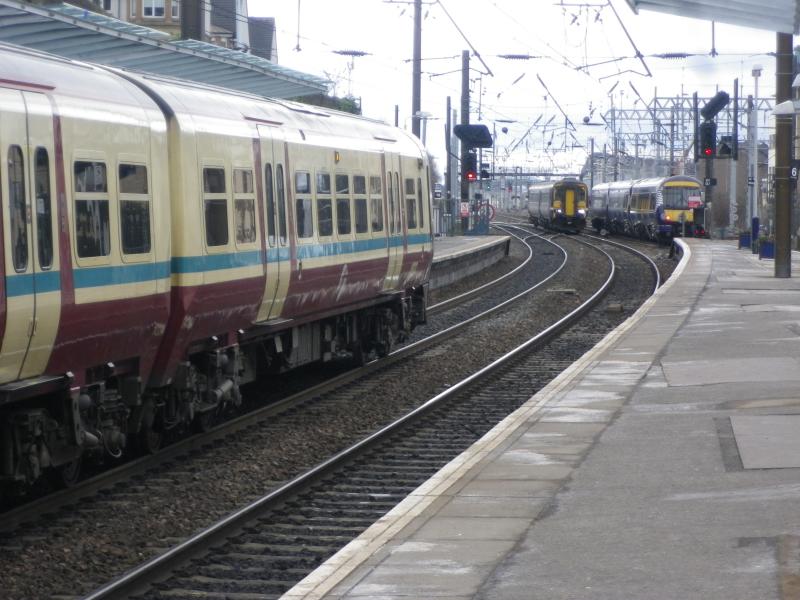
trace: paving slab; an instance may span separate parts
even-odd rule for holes
[[[414,517],[404,526],[400,514],[386,516],[387,532],[351,545],[285,595],[285,599],[417,598],[499,600],[800,600],[800,396],[800,269],[790,279],[775,279],[770,261],[760,261],[731,242],[687,241],[686,259],[655,298],[476,445],[454,461],[451,470],[420,490],[429,503],[405,507]]]
[[[765,416],[734,416],[730,418],[736,441],[744,468],[751,469],[800,468],[800,415],[769,415]]]

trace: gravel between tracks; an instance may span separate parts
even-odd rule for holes
[[[477,354],[466,351],[461,337],[424,352],[430,368],[412,381],[378,382],[363,389],[359,395],[347,398],[347,409],[332,403],[313,410],[315,418],[302,420],[301,431],[295,421],[291,430],[270,422],[169,468],[161,469],[131,484],[121,484],[104,495],[74,506],[75,518],[63,514],[47,526],[47,537],[32,526],[27,534],[0,541],[0,589],[8,600],[72,596],[85,594],[112,577],[133,566],[272,489],[279,482],[330,456],[331,448],[343,448],[420,402],[417,395],[439,389],[475,368],[476,358],[484,364],[513,344],[513,331],[520,334],[549,315],[520,307],[507,311],[493,326],[483,323],[475,325],[470,336],[472,346],[481,349]],[[480,278],[489,278],[488,271],[511,270],[515,252],[510,257],[481,272]],[[459,283],[440,290],[440,300],[476,284]],[[559,294],[559,313],[578,301],[570,295]],[[578,277],[587,281],[597,277],[597,270],[586,264]],[[507,335],[498,336],[495,327],[504,322]],[[463,363],[454,369],[456,357]],[[665,258],[656,262],[673,263]]]

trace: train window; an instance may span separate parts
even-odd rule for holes
[[[265,167],[266,206],[267,233],[269,245],[275,247],[276,239],[276,228],[275,224],[276,212],[273,184],[272,165],[267,163]]]
[[[330,174],[326,173],[317,173],[316,182],[316,194],[331,194],[331,181]]]
[[[122,250],[124,254],[142,254],[149,253],[151,249],[149,201],[148,192],[147,167],[143,165],[120,164],[118,169],[119,179],[120,205],[120,218]]]
[[[320,238],[332,235],[333,231],[333,226],[332,201],[330,197],[317,197],[317,218]]]
[[[225,194],[225,172],[223,168],[203,168],[204,190],[204,202],[206,243],[210,247],[227,245],[229,239],[227,209],[227,198],[218,196]]]
[[[143,165],[120,164],[119,169],[119,191],[123,194],[148,194],[147,168]]]
[[[226,188],[225,183],[225,173],[223,168],[205,168],[203,172],[204,182],[204,193],[225,193]]]
[[[142,254],[149,253],[151,249],[150,228],[149,201],[121,201],[120,211],[122,234],[122,249],[124,254]]]
[[[419,222],[418,226],[423,229],[424,225],[424,209],[422,183],[421,178],[417,178],[417,191],[419,214]]]
[[[387,172],[388,192],[388,202],[389,218],[390,226],[389,228],[390,234],[394,234],[396,232],[395,215],[394,204],[395,206],[394,191],[395,187],[392,179],[391,172]]]
[[[353,186],[355,194],[366,195],[366,179],[364,176],[356,175],[353,178]]]
[[[286,208],[285,189],[283,166],[279,164],[276,167],[276,190],[278,205],[278,219],[279,237],[281,245],[285,245],[287,241]]]
[[[337,222],[337,233],[340,235],[349,235],[351,232],[351,222],[350,199],[349,197],[343,197],[337,196],[336,200]]]
[[[378,176],[370,176],[370,194],[382,194],[382,189],[381,178]]]
[[[401,234],[403,229],[402,222],[402,201],[400,189],[400,183],[399,176],[396,171],[394,175],[394,179],[395,199],[396,199],[395,208],[396,212],[394,217],[396,222],[396,232]]]
[[[349,194],[350,190],[350,179],[348,175],[338,174],[335,176],[336,194]]]
[[[109,255],[111,246],[110,233],[109,201],[107,193],[107,172],[105,163],[93,161],[75,161],[74,166],[74,185],[76,194],[91,194],[91,197],[85,198],[75,197],[75,219],[77,252],[79,257],[84,258],[105,256]]]
[[[355,227],[356,233],[366,233],[368,230],[368,217],[367,198],[355,198]]]
[[[366,195],[366,177],[357,175],[353,177],[353,187],[356,198],[354,199],[355,217],[355,230],[357,234],[368,232],[368,225],[369,221],[367,200]]]
[[[410,230],[416,228],[416,196],[415,183],[413,178],[405,178],[406,209],[407,225]]]
[[[35,169],[34,186],[36,206],[36,222],[38,246],[38,258],[40,269],[47,270],[52,266],[53,252],[51,196],[49,168],[49,157],[46,149],[40,147],[36,149],[35,158]]]
[[[382,232],[384,227],[383,212],[382,184],[380,176],[370,176],[370,197],[371,221],[371,227],[373,232]]]
[[[236,238],[237,244],[253,243],[257,240],[256,227],[256,213],[252,171],[248,169],[234,169],[233,174],[235,218]]]
[[[235,199],[236,217],[236,229],[237,243],[242,244],[255,242],[257,237],[256,228],[255,203],[253,199]]]
[[[310,174],[307,172],[299,171],[295,173],[295,192],[298,194],[306,194],[311,192],[310,187]]]
[[[106,167],[105,163],[100,162],[76,161],[74,167],[74,183],[75,191],[81,193],[107,193],[107,184]]]
[[[227,245],[228,241],[227,206],[226,200],[220,199],[206,199],[205,204],[206,234],[206,241],[208,246],[222,246]]]
[[[331,178],[329,173],[320,172],[316,174],[316,196],[318,233],[321,238],[333,235],[333,205],[331,195]]]
[[[300,198],[298,197],[296,201],[297,234],[299,238],[310,238],[313,234],[313,224],[312,203],[310,198]]]
[[[24,164],[21,146],[14,145],[9,147],[8,158],[9,182],[9,200],[12,261],[16,272],[26,271],[28,260],[28,237],[26,213],[25,184]]]
[[[253,174],[251,170],[247,169],[234,169],[233,173],[234,193],[237,194],[254,194],[253,179]]]
[[[349,175],[343,174],[335,174],[336,206],[337,230],[338,235],[350,235],[352,227],[351,205],[349,196],[350,190],[350,179]]]

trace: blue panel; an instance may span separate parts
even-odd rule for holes
[[[34,294],[34,277],[35,279],[35,290],[40,293],[52,292],[60,289],[60,275],[59,271],[47,271],[34,274],[17,274],[6,276],[6,293],[7,297],[16,297]]]
[[[169,263],[165,262],[118,266],[75,268],[73,272],[75,289],[142,282],[168,278],[170,274]]]
[[[172,273],[196,273],[210,271],[230,269],[255,265],[262,264],[261,250],[255,250],[246,252],[202,256],[184,257],[173,257],[171,261]]]

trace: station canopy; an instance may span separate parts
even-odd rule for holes
[[[656,11],[687,17],[720,22],[729,24],[790,34],[800,34],[800,0],[626,0],[636,14],[641,9]]]
[[[283,67],[257,56],[194,40],[170,41],[168,34],[63,3],[38,5],[12,0],[0,0],[0,41],[18,45],[72,59],[177,78],[275,98],[294,98],[326,92],[329,82],[325,79]]]

